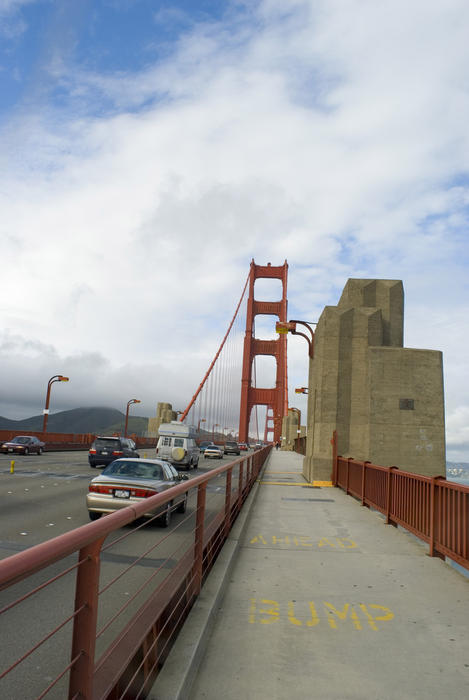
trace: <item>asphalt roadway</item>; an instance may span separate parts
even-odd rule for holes
[[[89,481],[102,470],[89,467],[86,451],[72,452],[46,452],[42,456],[34,455],[22,456],[0,455],[0,558],[4,558],[90,522],[85,500]],[[102,588],[136,559],[137,553],[150,551],[100,599],[98,629],[104,628],[114,613],[153,571],[159,572],[153,580],[156,584],[174,564],[174,552],[181,551],[193,537],[196,495],[196,491],[190,493],[186,515],[174,513],[169,529],[165,530],[155,524],[148,524],[120,542],[120,536],[133,528],[125,528],[109,537],[106,542],[117,540],[116,544],[102,552],[101,581]],[[2,616],[0,642],[0,672],[72,612],[74,597],[74,576],[60,578],[51,588],[45,589]],[[44,645],[13,674],[0,681],[0,700],[36,697],[61,670],[70,651],[70,631],[67,627],[50,646]],[[0,608],[75,562],[71,556],[69,562],[60,562],[0,593]],[[99,637],[96,653],[97,658],[111,642],[118,630],[142,603],[138,597],[123,617]],[[207,511],[219,509],[224,503],[224,477],[219,477],[207,487]],[[231,455],[219,460],[200,459],[198,469],[187,472],[190,478],[234,460]],[[64,686],[59,686],[46,697],[58,700],[67,696]],[[154,450],[141,450],[141,456],[154,457]],[[11,460],[16,464],[11,472]]]
[[[101,472],[101,468],[90,468],[87,457],[88,451],[72,451],[68,452],[47,452],[42,455],[0,455],[0,559],[90,522],[85,501],[89,481]],[[232,455],[227,455],[222,460],[200,459],[198,469],[186,472],[191,478],[237,458]],[[141,457],[156,458],[154,448],[140,451]],[[15,463],[11,474],[11,460]]]
[[[312,488],[301,478],[301,456],[273,450],[264,471],[246,503],[149,696],[150,700],[287,700],[430,700],[437,699],[462,700],[469,697],[469,580],[440,559],[427,556],[427,546],[402,529],[386,525],[383,518],[337,488]]]

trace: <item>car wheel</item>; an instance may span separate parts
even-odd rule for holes
[[[38,449],[38,455],[42,455],[43,451],[43,449],[44,448],[40,447]]]
[[[172,512],[171,510],[172,502],[167,502],[166,507],[164,514],[159,518],[159,522],[162,527],[167,528],[169,525],[171,521],[171,516]]]
[[[90,511],[88,512],[90,520],[93,521],[97,520],[101,517],[101,513],[99,512]]]
[[[29,453],[29,449],[27,448],[25,448],[23,453],[24,455],[28,455]]]
[[[184,499],[179,505],[177,508],[177,512],[184,513],[186,512],[188,496],[187,492],[184,497]]]
[[[198,459],[195,465],[196,470],[197,469],[199,464],[199,459]]]

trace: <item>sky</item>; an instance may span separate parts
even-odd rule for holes
[[[220,343],[237,304],[253,258],[258,264],[289,265],[289,317],[316,321],[325,305],[336,304],[349,277],[402,279],[405,291],[405,346],[443,350],[448,459],[469,461],[468,259],[469,169],[469,5],[466,0],[226,0],[160,2],[145,0],[0,0],[0,415],[18,419],[41,413],[49,376],[67,374],[71,382],[54,385],[51,412],[83,406],[111,406],[124,411],[128,398],[141,399],[136,415],[154,416],[157,402],[168,401],[178,410],[187,405]],[[307,357],[302,339],[289,338],[290,403],[305,411],[305,398],[292,393],[307,380]],[[276,335],[264,320],[263,337]],[[276,291],[259,287],[265,300]]]

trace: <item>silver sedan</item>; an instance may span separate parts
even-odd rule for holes
[[[188,479],[187,475],[179,474],[171,464],[162,460],[123,458],[114,461],[105,468],[100,475],[91,480],[86,500],[90,519],[95,521],[103,514],[110,513],[136,503],[140,503],[144,499],[162,492],[176,485],[182,481]],[[167,527],[170,523],[172,511],[185,512],[187,503],[187,493],[179,496],[165,506],[159,519],[160,525]],[[153,517],[159,513],[153,512],[147,512],[144,517]]]

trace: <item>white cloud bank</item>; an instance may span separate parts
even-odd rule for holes
[[[157,401],[187,402],[193,393],[226,328],[246,278],[250,262],[280,264],[289,260],[289,316],[316,319],[325,304],[335,304],[348,277],[402,278],[406,293],[406,345],[444,350],[449,458],[469,458],[462,417],[469,411],[467,345],[467,243],[469,147],[469,5],[464,1],[298,1],[287,4],[271,0],[252,5],[248,15],[229,15],[221,22],[194,26],[178,42],[169,58],[138,73],[88,74],[83,66],[55,60],[48,77],[68,95],[63,108],[34,102],[15,113],[0,135],[0,210],[3,379],[0,413],[13,418],[40,412],[46,379],[59,371],[74,376],[71,384],[54,393],[54,408],[106,403],[121,408],[132,394],[142,397],[141,413],[151,414]],[[306,363],[298,346],[290,343],[291,403],[300,405],[291,388],[305,383]]]

